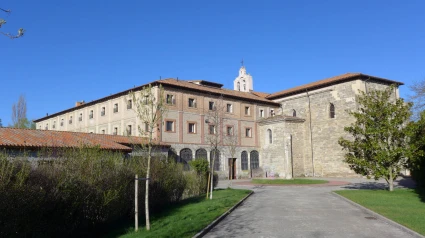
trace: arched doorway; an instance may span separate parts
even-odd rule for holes
[[[183,162],[184,170],[190,170],[190,167],[189,162],[192,161],[193,155],[191,149],[187,148],[185,148],[180,151],[180,157],[182,164]]]

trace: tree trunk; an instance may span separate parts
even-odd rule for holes
[[[389,185],[389,191],[393,191],[393,175],[392,166],[390,166],[389,171],[390,169],[389,174],[389,181],[388,179]]]
[[[215,152],[216,154],[215,148],[213,152],[213,157],[211,167],[211,177],[210,192],[210,200],[212,200],[213,187],[214,175],[214,170],[215,156]]]
[[[149,187],[150,171],[151,153],[151,145],[149,145],[148,152],[148,163],[146,176],[146,180],[145,197],[145,207],[146,225],[146,230],[150,230],[150,226],[149,207]]]

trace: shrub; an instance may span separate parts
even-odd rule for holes
[[[8,159],[5,153],[0,153],[0,212],[0,237],[19,236],[45,236],[49,237],[92,236],[98,228],[114,222],[120,219],[132,218],[134,214],[134,175],[138,174],[142,178],[146,173],[146,159],[141,157],[135,157],[125,160],[121,154],[103,151],[98,148],[91,148],[82,146],[81,148],[56,151],[45,150],[43,157],[51,159],[54,152],[56,159],[52,160],[39,160],[37,165],[32,166],[26,159]],[[200,194],[200,189],[194,189],[204,183],[202,179],[192,173],[187,173],[183,171],[182,165],[169,160],[152,159],[151,164],[150,199],[151,212],[155,212],[160,210],[168,204],[180,201],[183,197],[189,197]],[[144,199],[145,183],[140,182],[139,187],[139,200]],[[140,202],[139,210],[143,211],[144,202]]]

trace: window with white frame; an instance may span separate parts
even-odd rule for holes
[[[196,123],[192,122],[189,122],[188,125],[188,132],[189,134],[193,134],[196,133]]]
[[[233,105],[229,103],[226,105],[226,112],[228,113],[232,113],[233,111]]]

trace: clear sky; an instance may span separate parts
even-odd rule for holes
[[[358,0],[354,1],[278,0],[215,0],[211,1],[195,0],[144,1],[74,0],[70,1],[46,0],[7,0],[0,3],[1,8],[13,10],[11,15],[0,13],[0,17],[8,21],[0,30],[15,33],[20,26],[26,29],[26,35],[22,38],[13,40],[0,36],[0,118],[5,126],[11,123],[11,108],[22,93],[27,97],[28,119],[36,119],[74,106],[75,102],[81,100],[90,101],[158,79],[177,76],[181,79],[203,79],[222,83],[227,89],[232,87],[243,57],[248,73],[253,76],[255,91],[274,92],[348,72],[358,72],[405,82],[406,86],[401,86],[401,95],[405,97],[409,93],[407,85],[425,79],[425,0]]]

